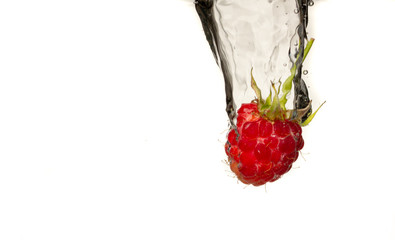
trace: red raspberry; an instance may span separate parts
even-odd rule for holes
[[[252,184],[255,186],[259,186],[268,182],[272,182],[278,179],[284,174],[289,171],[293,163],[298,159],[298,151],[303,148],[304,142],[301,134],[302,132],[301,126],[295,121],[284,119],[286,120],[270,120],[259,114],[257,103],[243,104],[238,111],[237,125],[237,129],[232,129],[228,134],[228,140],[226,144],[226,152],[228,156],[231,169],[236,175],[240,181],[246,184]]]
[[[265,99],[262,98],[261,91],[255,81],[251,70],[251,86],[255,93],[256,99],[247,104],[243,104],[238,111],[237,123],[228,134],[228,140],[225,146],[231,169],[242,183],[258,186],[277,180],[284,174],[289,171],[293,163],[297,160],[299,152],[304,146],[301,127],[309,124],[322,105],[313,113],[311,113],[311,101],[304,109],[294,109],[290,110],[286,109],[287,97],[291,90],[294,77],[297,71],[297,66],[295,63],[291,69],[291,74],[285,81],[281,89],[281,84],[276,88],[273,81],[269,96]],[[298,56],[303,61],[310,49],[314,39],[310,39],[306,46],[303,56]]]

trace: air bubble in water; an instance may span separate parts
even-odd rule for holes
[[[312,0],[308,2],[308,4],[309,6],[313,6],[314,5],[314,1]]]
[[[295,9],[294,12],[296,14],[300,13],[299,12],[299,9]]]
[[[308,73],[308,70],[304,70],[303,73],[305,75],[309,74]]]

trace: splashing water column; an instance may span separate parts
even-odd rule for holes
[[[222,71],[225,83],[226,101],[226,109],[231,125],[235,126],[236,112],[242,103],[249,102],[255,97],[254,93],[250,86],[251,77],[250,73],[252,68],[258,85],[262,89],[264,96],[268,94],[272,82],[284,81],[289,76],[291,68],[295,66],[295,75],[292,80],[294,89],[293,98],[294,109],[302,109],[307,107],[310,101],[306,85],[302,78],[302,59],[297,59],[298,54],[303,56],[305,45],[308,40],[306,30],[308,19],[308,6],[315,4],[310,0],[199,0],[195,2],[196,10],[201,20],[205,35],[215,59]],[[312,112],[309,111],[306,116]]]

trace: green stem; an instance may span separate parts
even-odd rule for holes
[[[315,40],[314,38],[310,38],[310,39],[307,44],[304,51],[304,54],[302,62],[303,63],[311,48]]]
[[[296,64],[300,56],[299,54],[298,56],[290,71],[291,71],[291,75],[287,78],[283,85],[282,90],[282,94],[283,94],[280,99],[280,104],[282,109],[285,110],[286,110],[285,106],[287,102],[287,96],[291,90],[292,88],[292,82],[296,74],[297,64]],[[301,63],[302,65],[311,48],[313,44],[315,39],[313,38],[311,38],[306,45],[303,56],[302,63]]]

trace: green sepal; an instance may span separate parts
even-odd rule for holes
[[[285,106],[287,102],[287,96],[291,90],[292,88],[292,82],[295,75],[296,69],[297,68],[292,68],[291,71],[291,76],[288,77],[284,83],[282,89],[282,97],[280,98],[280,102],[281,108],[285,110],[286,109]]]
[[[281,108],[285,110],[286,109],[285,106],[287,102],[287,96],[290,92],[292,88],[292,83],[294,78],[296,74],[297,65],[294,63],[290,71],[291,71],[291,75],[287,78],[283,85],[282,90],[282,95],[280,99],[280,102]],[[311,38],[306,45],[304,52],[304,53],[301,65],[304,61],[310,50],[315,39],[313,38]],[[300,56],[298,54],[297,60],[295,61],[296,63]]]
[[[293,80],[296,74],[297,66],[295,63],[290,70],[291,74],[282,85],[281,80],[279,85],[277,89],[272,81],[271,86],[270,93],[265,101],[262,97],[262,93],[257,84],[252,74],[253,68],[251,68],[251,85],[256,95],[256,99],[254,100],[257,104],[260,115],[272,120],[280,119],[278,120],[292,119],[298,122],[301,126],[305,126],[309,124],[312,120],[317,112],[323,104],[312,114],[303,122],[300,121],[306,113],[310,110],[311,106],[311,102],[303,109],[291,110],[287,110],[285,106],[287,102],[287,95],[291,92],[292,88]],[[311,38],[308,42],[304,51],[301,65],[302,64],[310,50],[315,39]],[[280,89],[282,94],[281,98],[279,97]],[[299,54],[296,61],[297,62],[300,57]],[[272,90],[274,90],[274,96],[272,91]],[[296,117],[294,115],[296,110]]]
[[[261,91],[257,85],[257,84],[253,76],[252,72],[253,68],[251,68],[251,86],[253,89],[256,95],[258,102],[258,109],[262,114],[261,110],[262,108],[265,104],[265,102],[262,97]]]
[[[305,121],[300,124],[302,127],[307,126],[313,119],[318,111],[323,105],[323,104],[327,103],[325,102],[327,101],[323,102],[315,112],[310,115],[309,116]]]
[[[270,87],[270,92],[268,97],[266,98],[265,105],[264,103],[261,110],[260,108],[260,112],[262,109],[262,112],[267,109],[269,109],[272,104],[272,90]]]
[[[283,117],[282,113],[281,115],[282,109],[280,106],[280,102],[279,98],[278,91],[275,87],[275,85],[272,81],[272,87],[275,92],[274,96],[273,96],[271,105],[268,109],[267,111],[267,115],[269,119],[274,120],[279,117],[282,118],[284,118]]]

